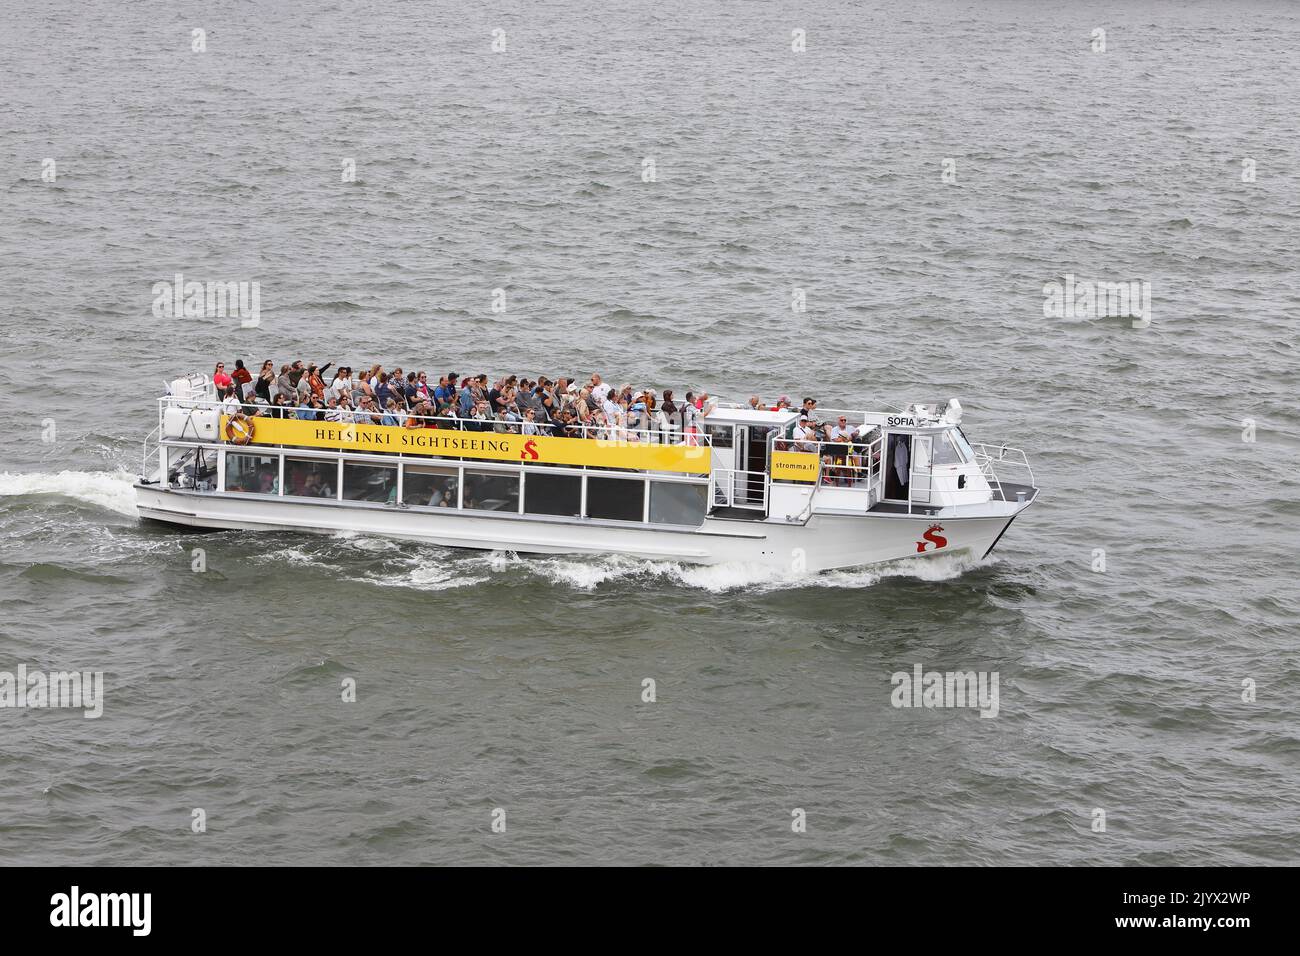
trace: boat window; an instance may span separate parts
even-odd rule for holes
[[[285,457],[285,494],[300,497],[334,498],[337,479],[337,462],[332,460],[302,459]]]
[[[463,507],[467,509],[517,513],[519,497],[519,474],[508,472],[482,472],[466,470],[464,476]]]
[[[447,507],[455,509],[458,505],[459,470],[454,468],[405,465],[403,482],[403,503],[419,507]]]
[[[167,451],[167,483],[170,488],[191,489],[204,492],[215,490],[217,481],[217,449],[202,449],[169,447]]]
[[[711,443],[714,448],[732,448],[734,425],[713,425],[705,424],[703,428],[704,432],[711,437]]]
[[[704,520],[707,497],[707,486],[703,484],[691,484],[671,482],[651,482],[650,513],[650,522],[697,526]]]
[[[949,433],[954,443],[963,456],[965,461],[973,463],[976,459],[976,454],[960,428],[950,429]]]
[[[279,457],[228,453],[226,457],[226,491],[231,492],[276,495],[279,491]]]
[[[640,480],[598,478],[589,476],[587,480],[587,516],[593,518],[639,522],[643,520],[644,506],[645,482]]]
[[[933,464],[938,465],[952,465],[961,464],[964,460],[957,448],[953,443],[953,432],[949,430],[936,437],[933,449]]]
[[[344,462],[343,495],[344,499],[385,503],[395,503],[397,495],[397,468],[393,466],[376,466]]]
[[[579,516],[581,503],[581,475],[534,473],[527,474],[524,484],[524,512],[531,514],[566,516]]]

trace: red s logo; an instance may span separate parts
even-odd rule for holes
[[[917,542],[917,553],[923,553],[927,551],[927,542],[935,546],[932,550],[938,550],[944,548],[948,543],[946,537],[938,533],[943,531],[943,526],[939,524],[933,524],[922,536],[923,540]]]
[[[536,448],[534,440],[530,439],[525,444],[521,453],[521,460],[525,459],[534,460],[539,460],[539,454]]]

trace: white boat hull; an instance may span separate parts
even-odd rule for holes
[[[581,519],[556,519],[458,511],[421,510],[377,505],[193,492],[140,484],[135,487],[141,517],[194,528],[264,530],[325,534],[348,532],[411,540],[444,546],[543,554],[621,554],[647,559],[697,564],[750,563],[788,570],[816,572],[926,556],[963,554],[979,559],[989,552],[1024,504],[1006,506],[1006,513],[965,516],[886,514],[812,514],[806,524],[709,518],[698,528],[627,526]]]

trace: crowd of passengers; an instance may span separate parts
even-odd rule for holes
[[[232,370],[217,362],[213,375],[218,397],[234,414],[416,428],[441,428],[582,438],[697,443],[716,404],[707,392],[687,391],[679,400],[673,390],[635,389],[629,383],[613,388],[596,373],[584,384],[573,378],[513,375],[490,382],[486,374],[463,376],[451,370],[431,384],[425,371],[389,370],[377,364],[362,373],[347,366],[304,364],[301,360],[278,366],[266,359],[256,377],[237,359]],[[804,398],[797,427],[788,445],[793,450],[817,451],[817,442],[851,443],[855,432],[844,416],[826,424],[816,420],[816,399]],[[768,407],[755,395],[748,402],[750,408],[776,411],[793,407],[787,395]]]

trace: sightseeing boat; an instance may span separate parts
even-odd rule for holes
[[[621,554],[645,559],[706,564],[737,562],[810,572],[949,554],[983,558],[1038,492],[1024,451],[968,441],[961,427],[962,409],[958,401],[882,411],[817,411],[829,419],[847,418],[852,436],[839,442],[800,441],[798,409],[767,410],[719,402],[702,422],[699,434],[684,435],[672,428],[629,431],[611,439],[476,430],[478,422],[441,418],[410,427],[246,415],[219,401],[207,377],[195,374],[173,382],[159,404],[159,424],[145,441],[141,476],[135,487],[140,514],[146,519],[199,528],[373,534],[455,547],[543,554]]]

